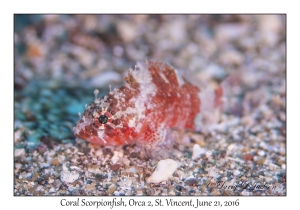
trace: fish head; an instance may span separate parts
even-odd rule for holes
[[[100,105],[95,103],[88,106],[83,115],[77,123],[73,129],[75,136],[79,138],[87,141],[93,144],[98,145],[116,146],[121,145],[132,143],[130,136],[134,131],[132,128],[128,127],[127,119],[123,116],[119,116],[116,110],[108,106],[106,107]]]
[[[93,144],[98,145],[116,146],[134,143],[137,139],[143,133],[145,126],[145,121],[140,118],[140,116],[136,110],[136,108],[131,107],[127,101],[121,100],[116,96],[119,90],[115,90],[114,93],[108,95],[100,99],[96,97],[94,102],[86,107],[84,114],[80,118],[73,129],[75,136],[79,138],[87,141]]]

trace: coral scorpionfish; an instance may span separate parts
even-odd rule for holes
[[[152,147],[162,145],[167,141],[170,128],[187,129],[195,130],[195,119],[201,112],[202,101],[200,88],[191,84],[183,77],[179,75],[178,71],[166,63],[151,61],[143,63],[137,63],[134,69],[130,69],[128,74],[125,78],[126,84],[120,88],[112,90],[102,98],[98,98],[99,91],[95,90],[95,98],[94,102],[86,106],[86,110],[81,118],[73,129],[75,136],[97,145],[111,145],[116,146],[128,144],[132,144],[136,142]],[[222,88],[221,87],[212,92],[213,98],[211,106],[216,107],[221,105]]]

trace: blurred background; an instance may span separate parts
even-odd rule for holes
[[[234,75],[231,84],[231,93],[234,106],[227,113],[241,117],[249,111],[248,105],[243,104],[247,92],[254,91],[256,96],[266,98],[275,91],[285,97],[285,42],[286,36],[285,15],[14,15],[14,54],[15,126],[15,141],[19,141],[18,147],[26,146],[31,148],[37,145],[41,138],[48,137],[57,141],[68,142],[74,139],[72,128],[78,119],[77,112],[84,112],[84,105],[92,102],[94,89],[98,88],[102,95],[108,92],[110,84],[113,88],[122,86],[124,75],[136,62],[153,59],[169,63],[176,68],[188,71],[192,76],[207,83],[214,83],[228,75]],[[259,103],[255,97],[248,96],[253,103]],[[26,139],[25,143],[19,140]]]

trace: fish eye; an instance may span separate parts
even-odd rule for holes
[[[98,119],[98,121],[102,124],[106,124],[108,121],[108,117],[105,115],[101,115]]]

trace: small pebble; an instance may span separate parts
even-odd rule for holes
[[[42,136],[40,140],[42,142],[47,145],[50,149],[53,149],[54,147],[54,141],[48,136]]]
[[[192,159],[194,160],[200,157],[201,155],[206,153],[206,149],[201,148],[198,144],[194,144],[193,149]]]
[[[63,182],[68,183],[72,183],[79,178],[79,173],[78,173],[74,171],[71,172],[67,171],[62,171],[60,175],[60,180]]]
[[[14,155],[15,157],[24,156],[25,154],[25,149],[23,148],[19,149],[15,149]]]
[[[89,184],[85,186],[84,189],[88,191],[95,191],[96,189],[95,184]]]
[[[254,156],[253,159],[257,164],[264,164],[265,160],[266,159],[260,156]]]
[[[261,149],[258,153],[258,155],[264,157],[266,154],[266,152],[262,150]]]
[[[15,167],[16,169],[20,169],[22,166],[22,164],[16,163],[15,162]]]
[[[209,158],[212,156],[212,151],[208,150],[206,153],[206,157]]]
[[[197,184],[197,180],[193,178],[189,179],[188,179],[186,183],[188,186],[196,186]]]
[[[60,164],[60,163],[58,159],[59,158],[55,158],[53,159],[51,164],[55,166],[61,165]]]
[[[108,191],[109,195],[112,195],[116,190],[116,186],[117,185],[113,184],[109,186]]]
[[[120,164],[113,164],[115,165],[111,165],[110,167],[112,171],[116,171],[120,168]]]
[[[243,157],[244,160],[247,161],[252,161],[253,159],[253,155],[251,154],[245,154]]]
[[[83,149],[83,153],[86,155],[88,155],[91,149],[90,147],[84,147]]]
[[[101,157],[103,154],[102,150],[98,149],[95,153],[96,156]]]
[[[54,179],[50,177],[48,181],[49,184],[52,184],[54,181]]]
[[[57,190],[54,188],[52,187],[49,189],[49,193],[55,193]]]
[[[90,172],[96,174],[101,174],[101,170],[100,170],[98,165],[91,165],[89,166],[88,167],[88,172]]]
[[[214,167],[210,168],[206,171],[208,171],[208,175],[211,177],[216,178],[219,176],[219,169],[218,169]]]
[[[233,174],[236,176],[239,176],[241,172],[237,170],[234,170]]]
[[[122,151],[118,152],[120,151],[114,151],[114,155],[111,159],[111,162],[114,164],[118,162],[120,158],[124,157],[123,156],[123,152]]]

